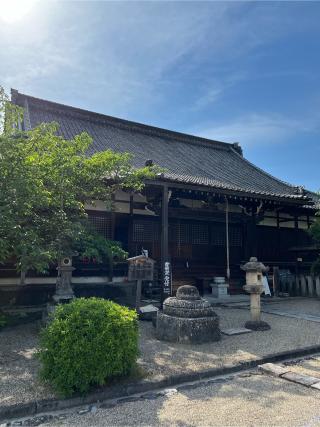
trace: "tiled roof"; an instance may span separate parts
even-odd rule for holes
[[[312,205],[307,205],[304,207],[308,208],[315,209],[319,211],[320,211],[320,193],[310,192],[312,191],[306,191],[306,195],[311,198],[311,199],[313,203]]]
[[[158,128],[80,109],[28,96],[12,90],[12,102],[25,107],[24,125],[27,130],[43,122],[57,121],[60,125],[60,131],[67,140],[86,130],[94,140],[89,154],[103,150],[110,149],[120,152],[128,152],[134,155],[133,161],[135,166],[140,167],[149,159],[165,169],[164,178],[172,181],[216,188],[218,190],[229,190],[239,193],[243,193],[258,197],[269,196],[300,201],[309,199],[301,190],[270,175],[248,161],[242,156],[241,149],[237,144],[230,144]]]

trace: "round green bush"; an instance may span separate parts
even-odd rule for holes
[[[69,396],[76,392],[84,393],[93,385],[104,385],[110,377],[128,375],[136,362],[138,354],[138,325],[136,312],[108,300],[97,298],[81,298],[73,300],[70,304],[59,305],[54,313],[53,320],[41,331],[39,357],[42,365],[41,376],[45,381],[49,382],[57,393],[64,396]]]

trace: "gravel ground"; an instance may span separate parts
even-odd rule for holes
[[[35,322],[27,324],[8,328],[0,332],[0,405],[5,405],[37,399],[45,397],[53,397],[53,394],[43,386],[42,386],[37,377],[38,369],[38,361],[34,358],[38,343],[38,336],[39,328]]]
[[[182,373],[199,371],[241,361],[251,360],[271,353],[313,345],[320,344],[319,324],[303,320],[266,314],[261,317],[270,324],[273,329],[263,332],[254,332],[244,335],[229,337],[223,336],[221,341],[202,345],[183,345],[160,342],[154,338],[154,330],[151,322],[140,322],[140,343],[141,353],[138,364],[147,372],[147,379],[161,379],[169,375]],[[39,365],[34,356],[37,346],[38,328],[36,324],[27,324],[22,326],[6,329],[0,332],[0,405],[11,404],[33,400],[53,397],[53,393],[39,382],[37,375]],[[228,328],[242,326],[249,317],[248,310],[219,307],[215,309],[220,318],[222,328]],[[301,300],[299,305],[301,312],[306,312],[308,306]]]
[[[207,426],[305,426],[312,427],[319,426],[320,419],[319,400],[319,391],[310,389],[269,376],[241,374],[228,381],[218,384],[210,384],[190,390],[179,391],[153,400],[122,403],[114,407],[106,409],[96,408],[92,411],[82,415],[78,414],[66,415],[66,418],[47,422],[46,426],[54,427],[59,426],[77,426],[81,427],[98,426],[171,426],[176,427]]]
[[[192,345],[170,344],[153,339],[153,326],[149,323],[141,323],[141,340],[143,344],[141,348],[142,354],[139,362],[153,377],[162,378],[167,375],[185,372],[192,372],[238,362],[252,360],[268,354],[320,344],[320,333],[319,324],[303,320],[278,316],[269,314],[263,314],[262,319],[270,324],[272,330],[261,332],[256,332],[235,336],[222,336],[222,341],[200,345]],[[221,328],[230,328],[242,326],[249,317],[249,310],[216,307],[215,311],[219,315]]]

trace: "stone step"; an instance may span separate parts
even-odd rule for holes
[[[221,329],[221,333],[228,336],[239,335],[248,333],[252,332],[252,330],[245,328],[230,328],[228,329]]]
[[[273,363],[267,363],[262,365],[261,366],[260,364],[258,368],[267,374],[275,376],[279,376],[278,377],[288,372],[289,372],[289,368],[283,367],[285,366],[275,364]]]

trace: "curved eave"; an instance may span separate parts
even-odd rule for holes
[[[193,191],[200,191],[224,195],[231,198],[236,197],[240,199],[251,201],[262,201],[260,200],[271,201],[277,203],[283,203],[303,207],[314,208],[312,199],[303,195],[283,195],[249,191],[233,187],[228,187],[220,184],[214,185],[196,184],[190,180],[183,180],[178,178],[174,179],[164,176],[162,177],[158,177],[153,180],[146,180],[145,184],[162,186],[166,183],[170,186],[180,189],[187,189]]]

